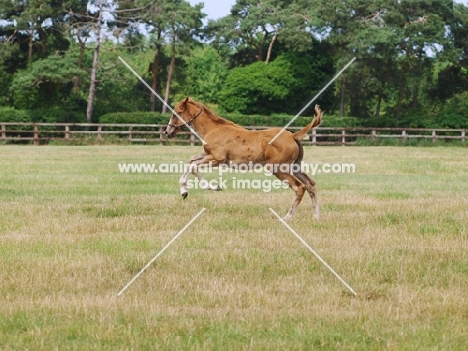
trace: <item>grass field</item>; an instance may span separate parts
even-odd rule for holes
[[[305,197],[290,225],[359,293],[355,298],[270,212],[268,207],[285,216],[294,196],[291,190],[275,190],[266,194],[261,190],[226,189],[222,192],[191,191],[187,200],[180,199],[177,174],[121,174],[118,169],[118,163],[149,163],[178,162],[200,152],[200,147],[102,146],[78,147],[48,146],[0,146],[0,350],[258,350],[468,350],[468,156],[465,148],[449,147],[420,148],[376,147],[310,147],[305,149],[305,161],[312,163],[356,163],[356,174],[319,174],[314,177],[318,184],[321,213],[320,221],[313,220],[310,199]],[[116,293],[203,208],[207,209],[163,255],[158,258],[119,298]],[[237,177],[254,178],[257,174],[244,174]]]

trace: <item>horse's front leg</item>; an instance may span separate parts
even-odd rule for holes
[[[196,167],[196,166],[192,164],[197,161],[201,160],[206,157],[206,156],[205,152],[204,154],[193,156],[189,159],[188,165],[185,167],[184,172],[180,179],[179,180],[180,192],[183,199],[185,199],[188,195],[187,187],[187,183],[188,175],[192,172],[192,168]]]
[[[202,177],[198,170],[198,166],[203,165],[210,165],[210,167],[216,167],[219,165],[219,161],[215,160],[213,156],[212,155],[208,155],[203,158],[203,159],[192,162],[194,167],[191,167],[191,171],[194,176],[199,180],[200,188],[206,190],[220,191],[222,190],[220,186],[218,185],[211,184],[206,180]]]

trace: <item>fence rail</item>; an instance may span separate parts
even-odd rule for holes
[[[156,124],[86,124],[58,123],[24,123],[0,122],[0,142],[31,142],[35,145],[55,140],[68,141],[82,141],[91,136],[100,141],[106,136],[113,135],[127,140],[132,143],[157,143],[162,144],[171,143],[202,144],[190,131],[180,132],[175,139],[168,140],[164,134],[166,125]],[[410,128],[354,128],[320,127],[308,133],[303,141],[303,145],[354,145],[358,138],[371,139],[375,140],[379,138],[393,138],[402,140],[415,139],[437,140],[456,139],[466,142],[466,129],[432,129]],[[269,128],[258,126],[244,126],[250,130],[259,130]],[[299,130],[299,127],[290,127],[290,131]]]

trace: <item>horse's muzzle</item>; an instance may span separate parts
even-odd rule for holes
[[[164,134],[170,139],[174,137],[175,136],[175,132],[174,128],[172,128],[168,126],[165,131]],[[173,130],[170,130],[171,129]]]

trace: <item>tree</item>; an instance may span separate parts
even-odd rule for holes
[[[185,82],[182,88],[184,96],[180,95],[176,99],[190,96],[205,103],[211,103],[216,104],[220,103],[220,93],[224,85],[228,72],[227,64],[221,58],[215,49],[207,45],[203,45],[194,48],[189,55],[185,56]]]
[[[151,6],[148,13],[148,16],[145,20],[146,28],[150,35],[150,41],[154,47],[154,53],[153,58],[148,70],[151,77],[151,86],[153,91],[158,91],[158,80],[161,68],[160,67],[161,56],[163,55],[162,49],[163,41],[163,36],[166,25],[165,8],[166,2],[159,1],[154,3],[154,6]],[[155,94],[150,94],[150,111],[156,111],[156,104],[157,102]]]
[[[93,59],[90,82],[87,107],[86,116],[88,123],[92,123],[92,116],[93,112],[95,95],[96,87],[97,73],[99,62],[99,54],[101,42],[101,34],[103,23],[103,14],[105,7],[110,5],[104,0],[98,0],[96,4],[98,8],[97,14],[97,18],[94,27],[96,40],[95,43]]]
[[[13,79],[10,89],[12,93],[14,106],[20,109],[49,109],[54,106],[57,106],[68,99],[73,85],[74,76],[82,76],[86,73],[77,67],[75,63],[67,57],[56,55],[33,62],[29,68],[18,72]]]
[[[169,12],[169,18],[167,35],[171,50],[171,60],[167,79],[164,99],[165,103],[162,108],[162,113],[166,113],[167,109],[166,105],[169,101],[169,97],[172,79],[174,73],[177,51],[177,47],[184,43],[189,44],[202,26],[202,19],[204,16],[201,11],[203,4],[199,4],[192,7],[186,0],[177,0],[171,2],[171,8]]]
[[[457,94],[461,93],[468,90],[468,7],[461,4],[454,4],[454,10],[452,20],[449,24],[448,41],[439,56],[439,60],[436,64],[436,68],[435,75],[436,83],[430,94],[431,98],[443,102]]]
[[[154,91],[157,91],[161,70],[161,61],[164,54],[164,45],[170,46],[170,62],[167,76],[164,99],[168,104],[171,85],[176,63],[176,57],[182,46],[190,45],[200,33],[203,24],[202,20],[205,16],[202,12],[203,4],[199,4],[191,6],[189,2],[185,0],[158,0],[150,2],[151,6],[148,9],[147,15],[144,20],[147,30],[151,35],[151,42],[154,47],[154,56],[148,70],[152,78],[151,86]],[[155,111],[156,107],[156,97],[151,93],[150,101],[151,111]],[[163,113],[167,110],[164,104],[162,108]]]
[[[344,116],[346,112],[345,105],[348,100],[350,101],[350,115],[369,116],[371,107],[378,83],[373,75],[373,69],[379,70],[395,59],[396,50],[390,50],[395,44],[392,31],[387,29],[383,18],[387,11],[383,1],[370,1],[352,0],[348,1],[332,0],[321,0],[318,12],[318,16],[322,22],[321,24],[322,32],[321,36],[326,38],[330,49],[329,53],[333,58],[336,71],[347,64],[354,55],[359,59],[339,77],[336,87],[340,116]],[[381,78],[387,77],[382,69]],[[369,88],[374,89],[369,92]]]
[[[380,0],[375,1],[351,0],[345,2],[337,0],[322,0],[320,14],[329,33],[327,39],[335,48],[334,60],[338,63],[341,57],[346,60],[353,56],[357,56],[359,60],[341,78],[341,101],[340,112],[344,112],[345,93],[349,85],[350,116],[380,116],[384,100],[386,103],[386,111],[392,113],[397,120],[406,111],[422,108],[421,99],[422,88],[426,89],[430,84],[434,58],[440,51],[448,45],[448,38],[445,32],[451,15],[451,0],[406,1]]]
[[[28,55],[28,64],[32,63],[34,54],[38,53],[40,57],[44,58],[54,50],[66,50],[69,45],[60,28],[66,18],[67,9],[79,9],[86,8],[86,1],[78,0],[54,0],[50,1],[40,0],[28,1],[10,0],[1,0],[0,7],[4,11],[0,11],[0,19],[5,21],[5,29],[11,33],[9,39],[12,42],[24,41],[27,37]]]
[[[51,1],[36,0],[34,1],[0,0],[0,53],[0,62],[3,61],[0,68],[0,72],[4,79],[4,83],[12,83],[15,74],[29,67],[37,60],[46,58],[59,52],[64,53],[69,49],[69,43],[67,35],[63,29],[70,10],[78,11],[86,9],[86,1],[79,0]],[[4,86],[3,96],[8,101],[13,104],[12,91],[8,86]]]
[[[300,53],[285,52],[280,54],[274,61],[267,65],[262,62],[258,62],[242,67],[235,68],[231,71],[221,92],[221,98],[220,107],[229,112],[236,112],[247,114],[297,113],[301,108],[309,102],[315,92],[319,91],[332,74],[332,62],[320,52],[314,52],[306,54]],[[330,95],[325,94],[319,98],[321,102],[330,101]]]
[[[86,114],[88,123],[92,123],[92,118],[96,91],[97,77],[99,66],[99,59],[102,37],[102,33],[104,29],[109,32],[118,28],[117,32],[125,31],[129,26],[133,26],[141,15],[140,13],[145,10],[147,6],[134,7],[128,6],[134,3],[132,1],[102,0],[93,0],[89,3],[94,10],[89,16],[83,16],[88,19],[85,24],[92,26],[92,30],[94,34],[95,41],[89,89]],[[105,18],[105,13],[107,18]]]
[[[217,104],[226,111],[241,111],[245,113],[296,113],[340,69],[354,56],[358,58],[337,81],[331,93],[327,91],[320,99],[327,111],[359,117],[363,123],[407,126],[464,125],[464,100],[468,86],[468,6],[446,0],[237,0],[229,16],[202,26],[202,5],[192,6],[185,0],[51,0],[0,0],[0,105],[32,110],[47,109],[58,120],[79,120],[59,117],[54,111],[80,111],[82,121],[86,110],[90,121],[96,121],[99,114],[116,111],[148,110],[148,94],[152,110],[161,109],[154,96],[119,63],[117,57],[126,54],[126,58],[167,101],[189,95],[208,103]],[[212,39],[201,46],[198,40],[205,38]]]
[[[7,42],[0,44],[1,48],[0,53],[0,106],[8,106],[13,104],[12,94],[10,88],[12,82],[15,74],[18,70],[26,68],[26,56],[18,43]]]
[[[227,45],[239,52],[251,53],[254,57],[245,63],[256,61],[264,61],[267,65],[270,61],[274,44],[278,41],[290,50],[297,51],[303,51],[309,49],[312,43],[311,31],[317,22],[314,13],[314,1],[296,0],[292,1],[274,0],[237,0],[231,10],[231,14],[216,21],[209,21],[208,26],[208,32],[213,39],[216,46]]]

